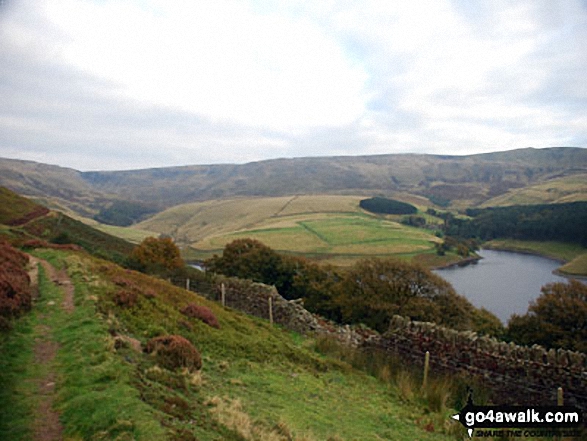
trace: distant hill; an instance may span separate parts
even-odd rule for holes
[[[393,196],[396,192],[408,193],[428,198],[436,204],[456,207],[475,206],[523,188],[587,173],[587,149],[567,147],[541,149],[526,149],[466,156],[447,156],[416,154],[280,159],[237,165],[202,165],[126,171],[81,172],[70,169],[24,161],[0,159],[0,184],[22,194],[34,197],[46,203],[62,207],[87,217],[92,217],[116,201],[141,202],[160,210],[184,203],[239,197],[300,195],[307,194],[340,194]],[[579,189],[576,194],[569,196],[576,200],[587,200],[587,194]]]

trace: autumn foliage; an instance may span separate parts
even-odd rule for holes
[[[186,368],[190,370],[197,370],[201,369],[202,365],[201,355],[191,342],[179,335],[167,335],[165,336],[155,337],[148,341],[144,352],[152,354],[156,357],[157,362],[162,366],[168,369],[173,370],[182,368]]]
[[[542,294],[529,305],[528,312],[524,315],[513,315],[508,324],[508,336],[518,343],[527,345],[538,344],[548,348],[563,348],[587,353],[587,285],[576,280],[572,280],[568,283],[559,282],[546,285],[542,288]]]
[[[396,313],[416,320],[433,322],[458,329],[472,329],[478,322],[484,327],[483,332],[487,333],[489,324],[493,319],[488,311],[476,319],[475,309],[468,300],[456,293],[450,284],[424,267],[404,261],[393,259],[369,259],[358,261],[348,269],[339,269],[326,265],[320,265],[299,257],[281,255],[260,242],[252,239],[238,239],[226,245],[222,257],[216,256],[206,262],[206,267],[209,271],[222,273],[228,276],[243,278],[275,286],[280,294],[288,300],[302,298],[307,309],[337,322],[363,324],[381,332],[387,331],[390,318]]]
[[[168,274],[183,267],[184,263],[181,257],[179,248],[175,244],[171,238],[167,237],[158,238],[152,237],[148,237],[132,251],[130,258],[134,267],[144,272],[155,274]]]
[[[30,279],[25,268],[28,262],[28,258],[21,252],[15,249],[7,243],[0,241],[0,320],[5,323],[7,319],[17,316],[21,313],[30,309],[32,300],[30,283]]]

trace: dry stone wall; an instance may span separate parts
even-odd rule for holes
[[[529,347],[499,341],[470,332],[457,331],[430,323],[412,321],[406,318],[394,316],[386,333],[382,335],[364,328],[337,325],[313,314],[304,309],[301,301],[289,301],[280,296],[275,287],[236,278],[218,278],[204,295],[219,302],[223,295],[226,306],[263,319],[270,319],[269,298],[271,298],[273,322],[299,333],[312,333],[328,335],[342,342],[367,351],[381,351],[399,358],[413,365],[423,365],[425,351],[430,352],[430,365],[432,372],[451,375],[465,374],[492,391],[492,400],[497,404],[521,404],[554,405],[557,401],[557,389],[562,386],[565,397],[565,404],[576,405],[587,412],[587,356],[582,353],[563,350],[545,349],[536,345]]]
[[[430,323],[418,322],[394,315],[387,333],[365,341],[363,347],[380,350],[397,356],[417,365],[423,364],[425,351],[430,352],[430,365],[432,371],[449,374],[463,373],[472,376],[491,391],[493,401],[500,404],[524,404],[533,403],[547,405],[557,405],[557,388],[563,387],[565,404],[576,405],[587,411],[587,356],[582,353],[563,350],[548,350],[536,345],[530,347],[501,342],[491,338],[480,336],[473,332],[460,332]]]

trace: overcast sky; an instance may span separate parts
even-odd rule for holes
[[[283,157],[403,153],[466,154],[528,147],[587,146],[587,2],[570,0],[451,1],[331,0],[0,0],[0,156],[62,165],[80,170],[128,169],[187,164],[236,163]]]

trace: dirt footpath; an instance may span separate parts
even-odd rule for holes
[[[60,345],[52,337],[53,330],[48,324],[38,324],[34,330],[36,335],[33,352],[35,365],[43,366],[43,376],[37,380],[39,398],[38,405],[34,412],[33,441],[63,441],[63,428],[59,420],[59,414],[54,408],[56,376],[54,360]],[[48,261],[29,256],[31,268],[29,272],[33,292],[38,292],[38,264],[42,266],[52,283],[61,288],[63,295],[63,300],[60,307],[69,314],[74,311],[74,287],[65,269],[58,272]],[[42,323],[46,315],[40,314],[39,318]]]

